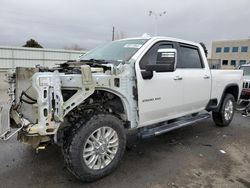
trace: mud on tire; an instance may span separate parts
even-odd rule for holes
[[[111,173],[119,164],[123,156],[126,145],[126,137],[125,132],[122,121],[114,115],[106,114],[99,114],[92,117],[87,121],[80,121],[81,126],[76,126],[80,128],[78,128],[71,130],[64,142],[63,151],[64,157],[67,167],[71,173],[75,175],[79,180],[86,182],[90,182],[101,178]],[[97,156],[102,156],[103,165],[99,166],[97,164],[92,167],[93,163],[90,165],[87,164],[87,160],[92,161],[85,157],[86,152],[90,147],[92,150],[92,142],[90,146],[85,142],[91,142],[93,139],[93,143],[98,143],[92,137],[98,138],[99,131],[104,132],[103,136],[104,135],[108,135],[108,130],[112,130],[115,132],[112,132],[116,137],[118,139],[117,144],[118,145],[117,149],[111,151],[115,154],[108,159],[105,155],[105,150],[107,154],[108,152],[107,147],[114,143],[104,144],[97,145],[100,147],[95,147],[95,153],[98,152]],[[105,139],[100,139],[103,143]],[[108,136],[106,140],[110,140]],[[114,142],[114,137],[111,138]],[[102,145],[102,147],[99,146]],[[88,148],[85,147],[88,146]]]

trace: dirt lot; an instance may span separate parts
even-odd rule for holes
[[[111,175],[96,182],[89,184],[80,182],[71,175],[64,166],[63,159],[59,148],[55,146],[50,147],[46,150],[42,151],[38,154],[28,146],[19,143],[13,139],[9,142],[0,144],[0,187],[83,187],[105,187],[109,188],[114,187],[131,187],[150,187],[154,188],[171,187],[250,187],[250,118],[244,118],[237,114],[231,126],[226,128],[219,128],[214,126],[212,120],[207,120],[203,122],[150,139],[136,141],[134,146],[130,149],[126,151],[123,161],[119,168]]]

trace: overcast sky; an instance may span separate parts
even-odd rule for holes
[[[159,12],[165,11],[168,13],[158,19],[158,35],[174,37],[198,42],[203,41],[210,47],[211,41],[225,39],[241,39],[250,37],[250,0],[49,0],[0,0],[0,45],[13,46],[22,46],[28,39],[33,38],[39,42],[44,48],[62,48],[76,44],[85,48],[90,49],[98,45],[111,40],[112,26],[115,26],[117,31],[124,32],[127,37],[141,36],[143,33],[154,34],[154,17],[148,17],[148,10]]]

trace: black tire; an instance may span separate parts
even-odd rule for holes
[[[64,156],[65,161],[68,169],[73,174],[80,180],[86,182],[91,182],[101,178],[111,173],[119,164],[121,160],[125,150],[126,144],[126,136],[122,121],[113,115],[107,114],[98,114],[100,115],[95,115],[86,122],[81,125],[77,130],[71,131],[74,133],[66,139],[63,150]],[[101,127],[109,127],[117,133],[118,139],[118,148],[114,157],[109,164],[105,167],[101,169],[95,170],[88,167],[83,158],[83,152],[85,144],[90,135]]]
[[[221,127],[229,126],[229,125],[231,122],[233,118],[235,110],[235,99],[233,95],[231,94],[226,94],[224,98],[221,106],[219,112],[212,112],[212,115],[214,123],[218,126]],[[233,105],[233,111],[231,117],[227,119],[225,117],[225,108],[227,104],[230,100],[231,101]]]

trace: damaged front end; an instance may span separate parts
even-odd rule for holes
[[[56,143],[60,145],[71,129],[75,127],[80,118],[89,118],[95,113],[113,113],[123,120],[126,127],[133,128],[137,126],[138,117],[137,112],[136,91],[135,76],[133,64],[120,64],[116,66],[112,64],[104,64],[89,62],[67,62],[55,68],[50,69],[42,67],[32,68],[26,68],[20,67],[11,72],[7,72],[0,74],[2,83],[0,105],[0,133],[1,139],[6,140],[18,132],[18,141],[32,145],[35,149],[40,148],[51,142]]]
[[[64,120],[64,118],[70,111],[81,103],[93,93],[95,88],[90,66],[86,65],[81,65],[79,68],[77,73],[73,74],[67,74],[60,68],[58,69],[46,70],[39,68],[18,68],[14,71],[1,73],[1,82],[0,117],[0,138],[4,140],[11,138],[14,134],[18,132],[18,140],[22,142],[30,144],[35,148],[39,147],[42,144],[56,139],[56,134],[59,127]],[[71,90],[75,92],[66,100],[63,99],[62,90]]]

